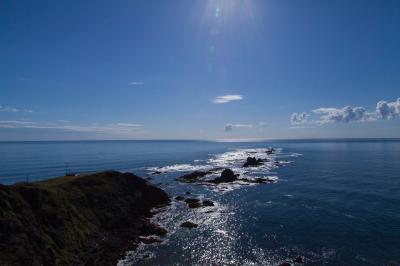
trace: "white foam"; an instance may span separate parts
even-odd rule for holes
[[[216,230],[215,231],[215,232],[223,235],[228,235],[228,233],[224,230],[218,229]]]
[[[295,153],[282,153],[282,149],[278,148],[272,152],[271,148],[256,148],[252,149],[237,149],[219,154],[211,154],[208,159],[205,160],[195,159],[193,164],[177,164],[166,166],[146,168],[153,173],[162,173],[182,172],[205,171],[213,170],[210,174],[205,177],[207,179],[212,179],[220,175],[224,168],[230,168],[235,174],[239,174],[239,178],[245,178],[249,180],[254,180],[261,177],[272,183],[278,182],[279,178],[272,171],[281,166],[292,163],[291,161],[283,160],[279,160],[280,158],[301,156],[301,154]],[[242,186],[247,186],[256,185],[256,184],[238,180],[238,181],[230,183],[224,183],[216,185],[211,185],[205,182],[203,184],[218,192],[227,192]],[[255,167],[242,167],[248,157],[254,157],[263,160],[263,164]]]
[[[155,172],[165,173],[176,172],[182,172],[195,171],[206,170],[211,169],[212,166],[202,165],[182,164],[176,164],[167,166],[159,167],[151,167],[147,168],[148,171]]]
[[[136,250],[126,252],[125,257],[117,262],[117,266],[125,266],[134,265],[138,262],[145,259],[150,259],[155,257],[155,253],[148,250],[147,249],[146,245],[142,243],[141,243],[137,246]]]

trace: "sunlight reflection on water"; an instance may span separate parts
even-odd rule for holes
[[[221,196],[226,192],[256,184],[250,184],[240,181],[230,183],[214,185],[206,184],[195,185],[191,184],[179,184],[181,188],[181,193],[185,190],[192,190],[191,197],[212,199],[215,206],[195,209],[188,209],[185,202],[175,201],[152,219],[156,223],[160,224],[168,230],[167,240],[162,245],[140,245],[136,251],[130,252],[124,260],[120,261],[119,265],[153,265],[162,261],[166,264],[216,265],[236,265],[240,264],[251,265],[266,265],[278,262],[283,259],[274,252],[269,253],[257,246],[250,235],[243,228],[256,217],[247,217],[240,214],[242,206],[232,201],[221,200]],[[278,177],[271,171],[291,162],[283,159],[301,155],[299,154],[284,154],[280,148],[270,152],[265,148],[257,149],[238,149],[219,154],[210,155],[209,160],[194,160],[192,164],[179,164],[148,168],[149,173],[156,173],[167,178],[172,174],[194,171],[204,171],[216,168],[220,169],[208,178],[213,178],[221,173],[224,168],[229,168],[242,177],[250,178],[265,177],[272,183],[278,181]],[[264,166],[243,168],[243,163],[247,157],[255,157],[266,160]],[[189,229],[181,228],[180,223],[190,221],[199,225],[196,229]],[[169,252],[173,257],[166,256]]]

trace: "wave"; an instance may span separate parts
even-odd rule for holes
[[[171,173],[202,171],[208,172],[203,181],[199,183],[210,188],[211,190],[219,192],[227,192],[243,186],[249,186],[256,185],[258,180],[261,178],[268,183],[274,183],[278,182],[279,178],[274,171],[274,169],[292,162],[284,159],[290,157],[296,157],[301,156],[301,154],[295,153],[283,153],[281,148],[255,148],[251,149],[237,149],[218,154],[212,154],[206,159],[197,159],[193,160],[193,163],[177,164],[154,167],[149,167],[146,169],[150,174],[155,175]],[[220,175],[225,168],[231,169],[234,173],[239,175],[238,180],[230,183],[223,183],[216,185],[211,184],[207,181]],[[242,167],[248,157],[253,157],[262,160],[263,164],[253,167]]]

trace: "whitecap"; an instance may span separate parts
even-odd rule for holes
[[[207,170],[211,168],[213,166],[205,165],[201,165],[183,164],[176,164],[167,166],[159,167],[150,167],[146,169],[154,173],[162,173],[179,172],[198,171],[203,170]]]
[[[260,177],[271,183],[276,183],[279,179],[272,171],[277,168],[291,163],[293,161],[283,160],[280,158],[289,157],[296,157],[302,155],[297,153],[291,153],[283,154],[281,148],[271,149],[273,148],[255,148],[251,149],[237,149],[218,154],[210,154],[208,159],[195,159],[193,164],[175,164],[171,165],[147,168],[147,170],[154,174],[161,174],[177,172],[210,171],[204,178],[206,181],[212,179],[220,175],[224,169],[229,168],[235,173],[239,175],[239,179],[255,180]],[[231,183],[225,183],[214,185],[204,182],[199,184],[204,185],[217,192],[227,192],[243,186],[251,186],[257,184],[239,180]],[[248,157],[255,157],[263,161],[262,165],[254,167],[242,167]]]

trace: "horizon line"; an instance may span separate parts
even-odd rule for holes
[[[363,137],[357,137],[345,138],[347,137],[339,138],[331,138],[326,138],[265,138],[254,138],[232,139],[171,139],[109,139],[91,139],[61,140],[0,140],[0,143],[11,143],[34,142],[117,142],[152,141],[167,142],[180,141],[185,142],[183,141],[191,142],[189,141],[208,142],[256,142],[279,141],[347,141],[352,141],[362,140],[366,141],[369,140],[396,141],[400,141],[400,137]]]

